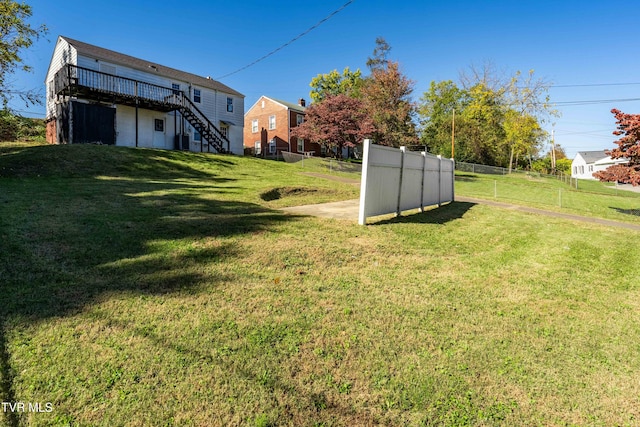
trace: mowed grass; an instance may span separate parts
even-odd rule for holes
[[[456,176],[456,194],[466,196],[532,206],[550,210],[640,224],[640,193],[616,188],[613,183],[603,183],[598,181],[578,180],[578,190],[568,183],[554,178],[523,174],[499,175],[489,175],[458,172]]]
[[[51,402],[52,412],[0,413],[3,425],[160,426],[573,425],[638,425],[640,414],[640,256],[633,246],[640,233],[458,202],[430,211],[361,227],[350,222],[286,215],[276,207],[357,197],[358,187],[302,175],[290,165],[256,159],[98,146],[0,146],[0,322],[0,402]]]

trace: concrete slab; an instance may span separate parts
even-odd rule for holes
[[[357,222],[359,209],[359,199],[351,200],[312,205],[299,206],[286,208],[282,208],[283,211],[301,215],[305,215],[328,218],[333,218],[345,220],[349,220]]]

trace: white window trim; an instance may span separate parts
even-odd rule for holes
[[[259,129],[258,123],[258,119],[254,119],[253,118],[251,127],[252,133],[258,133]]]
[[[261,154],[261,142],[259,141],[255,141],[254,146],[256,156],[257,155]]]
[[[300,154],[300,152],[304,152],[304,139],[302,138],[297,138],[297,150]]]
[[[273,130],[276,129],[276,117],[275,115],[271,115],[270,117],[269,115],[269,130]]]
[[[229,138],[229,126],[225,124],[221,123],[220,124],[220,131],[225,137]]]

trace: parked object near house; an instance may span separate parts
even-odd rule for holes
[[[593,173],[604,170],[613,165],[627,163],[628,159],[613,159],[606,154],[605,150],[601,150],[599,151],[588,151],[578,152],[572,162],[571,173],[571,178],[582,179],[588,179],[595,180]]]
[[[48,142],[61,144],[84,143],[112,144],[120,146],[141,147],[239,154],[243,154],[242,133],[244,126],[244,95],[233,89],[208,77],[199,76],[65,37],[59,35],[45,81],[47,94],[46,113]]]
[[[300,98],[297,104],[271,98],[263,95],[249,109],[244,117],[244,147],[247,152],[260,157],[279,157],[281,152],[291,152],[311,156],[322,156],[322,147],[318,144],[310,142],[301,138],[292,138],[290,134],[291,129],[298,126],[304,122],[306,106],[306,101]]]

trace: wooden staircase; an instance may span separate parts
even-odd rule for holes
[[[229,140],[197,107],[185,94],[181,92],[180,106],[178,109],[182,115],[201,136],[212,147],[219,153],[228,153],[230,150],[230,144]]]

